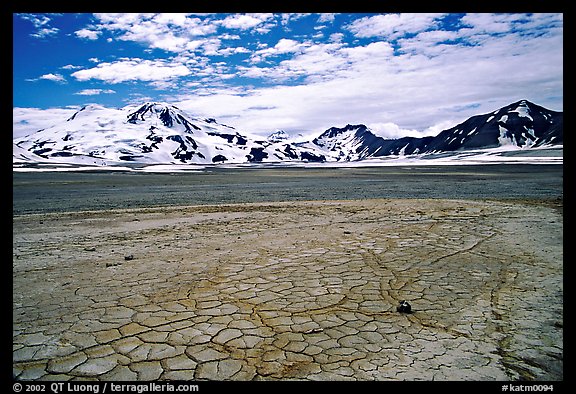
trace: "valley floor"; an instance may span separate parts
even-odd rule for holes
[[[34,210],[31,201],[14,202],[13,233],[13,374],[19,380],[83,379],[114,380],[194,379],[199,380],[268,380],[289,379],[326,380],[563,380],[563,219],[561,198],[537,199],[487,199],[479,198],[387,198],[142,207],[102,207],[89,211]],[[412,304],[413,314],[400,314],[395,309],[402,299]],[[23,178],[15,178],[15,195],[25,196]]]

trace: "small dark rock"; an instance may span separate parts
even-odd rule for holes
[[[412,313],[411,308],[411,306],[407,301],[403,300],[403,302],[402,300],[397,308],[397,311],[401,313],[405,313],[408,314]]]
[[[124,256],[124,260],[129,261],[134,259],[134,256],[132,254]]]
[[[563,328],[563,322],[558,321],[553,324],[555,326],[553,327],[559,328]]]

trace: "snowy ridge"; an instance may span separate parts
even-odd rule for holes
[[[122,162],[188,164],[229,163],[293,160],[323,160],[311,151],[293,146],[282,141],[271,142],[261,138],[236,131],[233,127],[220,124],[213,119],[202,119],[191,117],[176,107],[165,103],[148,102],[138,107],[128,107],[118,110],[95,106],[84,107],[64,122],[55,125],[14,141],[15,145],[14,160],[90,163],[98,165],[117,164]]]
[[[526,100],[522,100],[488,114],[474,116],[460,124],[444,131],[433,137],[406,137],[398,139],[386,139],[376,136],[363,125],[348,125],[343,128],[330,128],[312,142],[317,145],[333,160],[361,160],[372,157],[404,156],[463,151],[491,148],[505,148],[511,150],[558,145],[563,143],[563,114],[545,109]]]
[[[424,159],[451,152],[489,155],[483,150],[490,149],[502,156],[501,152],[559,146],[563,144],[563,114],[545,109],[524,99],[488,114],[474,116],[454,127],[443,131],[434,137],[387,139],[377,136],[365,125],[347,125],[343,128],[331,127],[312,141],[294,142],[283,130],[277,130],[267,138],[238,131],[211,118],[205,119],[193,117],[173,105],[156,102],[147,102],[138,106],[130,106],[120,109],[111,109],[96,105],[86,106],[59,123],[15,140],[13,148],[13,162],[15,167],[35,163],[61,163],[101,166],[120,165],[129,163],[183,165],[195,164],[199,165],[226,164],[321,162],[368,162],[373,159],[389,159],[393,158]]]

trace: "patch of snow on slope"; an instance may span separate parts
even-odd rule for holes
[[[504,146],[517,147],[516,141],[514,136],[509,137],[508,134],[509,134],[508,130],[500,125],[498,125],[500,134],[498,138],[498,141],[500,146]]]
[[[523,117],[525,117],[531,120],[533,120],[532,116],[529,114],[529,110],[526,102],[525,101],[521,101],[516,109],[510,111],[508,112],[513,112],[518,113],[518,116]]]

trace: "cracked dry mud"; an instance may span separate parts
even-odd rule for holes
[[[14,216],[13,230],[13,375],[22,380],[153,380],[157,379],[234,380],[299,379],[318,380],[562,380],[563,355],[562,215],[558,207],[517,201],[423,200],[412,199],[252,204],[161,208]],[[410,301],[414,314],[399,314],[395,308],[402,299]]]

